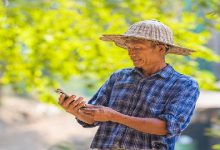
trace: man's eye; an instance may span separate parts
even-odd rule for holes
[[[127,48],[128,50],[132,50],[139,51],[142,49],[138,47],[132,47],[134,48],[128,47]]]
[[[134,48],[134,50],[139,51],[142,49],[140,48]]]

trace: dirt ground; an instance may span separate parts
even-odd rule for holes
[[[93,137],[97,129],[98,128],[94,128],[86,129],[80,126],[75,120],[73,116],[52,106],[47,105],[17,97],[9,97],[4,96],[2,99],[2,104],[0,107],[0,150],[65,150],[88,150]]]
[[[0,100],[2,103],[0,107],[0,150],[88,150],[93,137],[97,129],[98,128],[93,128],[87,129],[80,126],[76,121],[73,116],[55,107],[15,96],[3,96]],[[220,100],[219,102],[220,92],[206,92],[202,91],[197,104],[197,108],[203,109],[214,108],[220,108]]]

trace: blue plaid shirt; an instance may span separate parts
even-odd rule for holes
[[[177,138],[180,134],[187,126],[189,123],[195,107],[196,101],[199,95],[199,90],[197,82],[190,77],[184,75],[177,72],[168,64],[166,67],[149,77],[144,76],[140,69],[134,68],[121,70],[114,73],[111,76],[97,92],[89,102],[89,104],[106,106],[126,115],[144,118],[158,118],[166,121],[168,134],[164,136],[144,133],[128,127],[124,125],[113,122],[97,122],[92,125],[90,125],[78,120],[81,125],[85,127],[93,127],[98,125],[99,127],[91,145],[91,148],[96,148],[105,150],[113,148],[121,148],[135,150],[146,149],[170,150],[174,149]],[[149,126],[142,124],[147,127]]]

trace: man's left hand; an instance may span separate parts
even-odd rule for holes
[[[98,105],[98,106],[87,107],[87,108],[82,109],[83,113],[90,115],[93,117],[94,121],[101,121],[99,122],[111,121],[112,118],[115,113],[117,113],[116,111],[108,107],[106,107]]]

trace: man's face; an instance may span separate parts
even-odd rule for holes
[[[161,61],[164,57],[164,53],[163,55],[161,51],[159,46],[152,46],[154,45],[150,42],[152,41],[129,41],[125,43],[127,44],[126,45],[128,50],[128,54],[133,62],[134,66],[140,68],[144,68],[150,65],[157,64],[155,63],[161,62]]]

